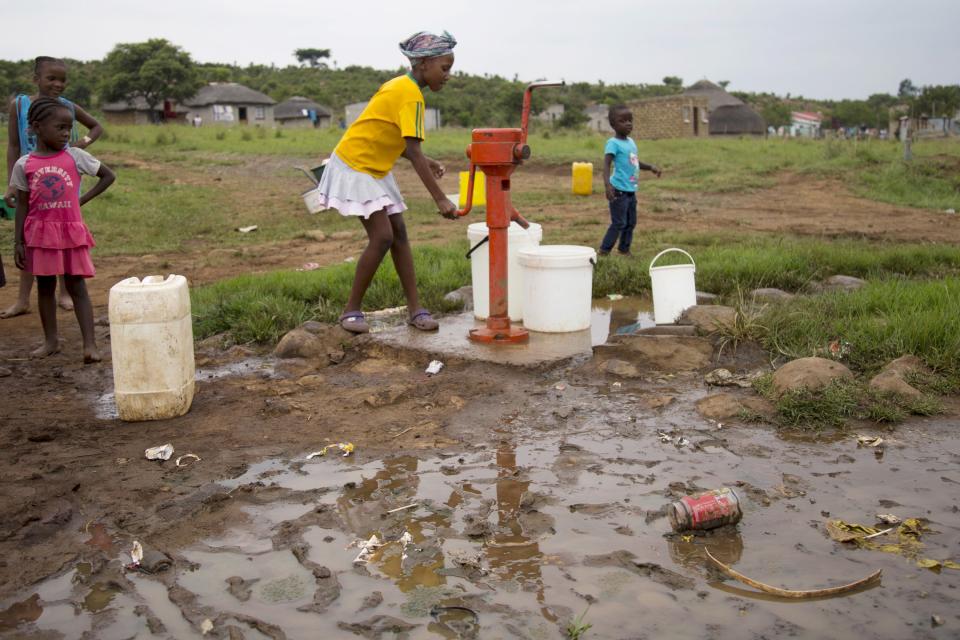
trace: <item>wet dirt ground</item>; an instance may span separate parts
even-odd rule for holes
[[[792,439],[765,425],[709,422],[693,406],[710,392],[698,374],[656,373],[625,381],[596,371],[581,359],[554,367],[518,368],[465,360],[451,361],[437,377],[423,374],[432,354],[357,339],[334,366],[273,359],[266,350],[198,344],[198,388],[191,413],[175,420],[127,425],[114,417],[110,364],[81,366],[75,321],[61,311],[65,352],[38,362],[25,358],[39,334],[36,313],[1,322],[0,364],[12,374],[0,379],[0,638],[174,638],[211,637],[227,638],[396,637],[556,638],[581,613],[590,638],[957,637],[959,571],[932,572],[899,555],[844,546],[829,539],[823,526],[830,517],[872,525],[878,512],[928,519],[932,531],[923,536],[923,558],[960,560],[960,466],[957,401],[950,399],[948,415],[912,421],[887,434],[883,455],[856,446],[855,438]],[[677,196],[642,223],[651,229],[723,230],[866,236],[903,241],[956,240],[960,229],[932,213],[861,201],[829,182],[812,183],[785,176],[778,187],[761,193]],[[243,272],[292,267],[308,260],[330,265],[358,252],[360,236],[321,243],[293,240],[264,247],[100,259],[91,290],[97,313],[104,316],[108,286],[132,273],[159,269],[185,273],[194,285]],[[687,540],[671,536],[661,507],[685,494],[719,486],[733,486],[743,498],[744,518],[735,528]],[[839,585],[883,569],[881,585],[842,598],[791,603],[758,594],[708,567],[703,548],[752,578],[786,588],[809,589]],[[598,301],[596,344],[613,328],[643,319],[636,312]],[[167,443],[203,459],[181,466],[144,460],[144,448]],[[124,570],[134,540],[146,546],[154,574]],[[354,455],[306,459],[306,455],[336,441],[356,444]],[[583,206],[565,205],[548,211],[555,225],[575,227]],[[348,545],[376,534],[385,543],[363,564],[353,564],[360,550]],[[531,177],[532,189],[555,190],[565,177],[545,170]],[[16,278],[0,294],[0,307],[11,303]],[[100,326],[101,345],[109,351],[108,327]],[[461,226],[428,241],[462,235]]]

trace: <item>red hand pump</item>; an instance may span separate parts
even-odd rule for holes
[[[475,174],[478,166],[486,176],[487,217],[486,222],[489,234],[489,313],[485,327],[472,329],[469,333],[470,340],[487,343],[522,343],[528,340],[529,334],[523,327],[512,326],[508,313],[508,230],[511,220],[526,228],[530,225],[512,205],[510,194],[510,177],[517,166],[530,157],[531,153],[527,140],[532,90],[539,87],[562,86],[563,82],[542,81],[529,84],[524,92],[521,123],[521,128],[499,128],[473,129],[471,143],[465,151],[470,161],[466,206],[457,212],[458,217],[467,215],[472,207]]]

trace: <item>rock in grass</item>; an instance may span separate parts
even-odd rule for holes
[[[473,309],[473,286],[466,285],[444,295],[444,300],[452,302],[462,302],[464,311],[469,311]]]
[[[773,380],[773,388],[778,397],[789,391],[805,388],[812,390],[820,389],[837,379],[853,379],[853,373],[845,366],[835,361],[823,358],[813,357],[807,357],[791,361],[783,366],[774,373]]]
[[[839,291],[850,292],[861,288],[867,284],[866,281],[855,277],[843,275],[834,275],[824,280],[821,288],[825,291]]]
[[[286,334],[282,338],[275,349],[275,355],[280,358],[300,358],[313,359],[325,354],[324,344],[316,335],[305,330],[298,328],[290,331]]]
[[[754,301],[761,302],[785,302],[795,297],[794,294],[787,292],[777,288],[759,288],[753,290],[750,294]]]
[[[327,238],[326,234],[322,231],[317,229],[311,229],[303,232],[303,236],[308,239],[320,242],[324,242]]]
[[[732,307],[720,305],[696,305],[684,310],[677,324],[695,326],[697,330],[708,334],[716,332],[724,326],[733,325],[737,313]]]
[[[869,384],[872,388],[885,392],[894,393],[910,397],[921,397],[922,393],[907,382],[906,377],[914,373],[929,373],[928,369],[922,360],[912,355],[906,355],[889,362],[880,373],[870,380]]]

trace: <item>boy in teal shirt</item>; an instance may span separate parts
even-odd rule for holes
[[[610,124],[616,135],[608,140],[605,147],[604,169],[603,173],[606,196],[609,202],[611,223],[603,239],[598,253],[602,256],[609,255],[619,237],[618,254],[631,256],[630,247],[637,220],[636,205],[636,193],[640,170],[652,171],[659,179],[661,172],[660,168],[639,161],[637,145],[629,136],[633,127],[633,115],[626,105],[617,105],[610,108],[608,116]],[[615,168],[611,176],[611,164]]]

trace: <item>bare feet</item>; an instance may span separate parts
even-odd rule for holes
[[[19,302],[15,302],[14,304],[2,312],[0,312],[0,319],[5,319],[29,313],[30,311],[27,304],[22,304]]]
[[[84,364],[90,364],[100,362],[102,361],[102,357],[99,351],[96,347],[91,348],[84,348],[84,354],[83,358]]]
[[[60,345],[59,340],[52,343],[45,343],[40,347],[31,352],[31,357],[36,358],[44,358],[60,352]]]
[[[74,309],[74,305],[72,299],[67,295],[63,295],[58,298],[58,306],[62,309],[69,311]]]

